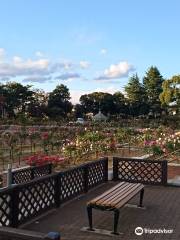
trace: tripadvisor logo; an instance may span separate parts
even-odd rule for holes
[[[136,227],[135,230],[135,234],[140,236],[141,235],[144,233],[145,234],[169,234],[173,233],[173,229],[164,229],[166,228],[160,229],[153,229],[138,227]]]
[[[141,227],[137,227],[135,230],[135,234],[138,235],[142,235],[143,233],[143,228]]]

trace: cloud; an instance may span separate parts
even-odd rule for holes
[[[79,98],[80,100],[81,95],[83,95],[90,92],[86,91],[80,90],[70,90],[71,101],[74,105],[75,104],[79,103]]]
[[[80,61],[80,63],[79,64],[82,69],[87,69],[90,65],[91,64],[87,61]]]
[[[36,51],[35,54],[37,57],[44,57],[44,53],[43,53],[40,51]]]
[[[76,73],[66,72],[68,73],[64,73],[56,77],[55,79],[63,80],[67,80],[71,79],[80,78],[80,74]]]
[[[14,56],[12,62],[1,62],[0,65],[0,77],[13,77],[20,76],[33,75],[37,75],[42,74],[40,75],[47,74],[49,71],[49,60],[45,59],[34,60],[28,59],[29,60],[24,60],[21,58],[17,56]]]
[[[3,60],[5,56],[5,49],[1,48],[0,49],[0,62],[3,61]]]
[[[104,73],[100,75],[95,79],[97,80],[109,80],[121,78],[126,77],[128,76],[130,72],[135,70],[136,69],[132,65],[125,61],[121,61],[123,62],[118,62],[120,63],[110,65],[110,67],[104,70]]]
[[[51,81],[52,77],[51,76],[47,77],[37,76],[31,76],[33,77],[28,77],[24,79],[23,78],[23,82],[40,83],[43,83]]]
[[[101,49],[100,52],[101,55],[106,55],[107,53],[107,49]]]

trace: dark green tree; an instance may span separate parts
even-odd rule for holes
[[[126,114],[127,112],[127,106],[125,97],[119,90],[117,93],[116,91],[113,95],[113,99],[115,107],[115,113],[118,114]]]
[[[128,100],[129,111],[130,115],[134,115],[135,116],[143,114],[146,114],[148,111],[147,99],[145,89],[141,83],[137,74],[136,74],[129,78],[129,82],[128,83],[125,87],[125,90]]]
[[[76,106],[75,104],[73,108],[74,112],[73,114],[75,119],[79,118],[83,118],[84,116],[85,111],[84,110],[83,106],[80,104],[76,104]]]
[[[146,74],[143,79],[143,82],[147,97],[147,102],[149,105],[151,110],[156,113],[161,111],[161,103],[159,97],[163,90],[162,88],[162,84],[164,80],[157,67],[151,66],[153,67],[150,67],[146,73]]]
[[[48,115],[52,118],[56,118],[63,117],[61,118],[67,117],[67,114],[71,112],[72,108],[72,104],[70,101],[70,95],[69,90],[65,85],[61,84],[62,85],[58,85],[49,95],[48,104]]]
[[[10,117],[15,116],[16,113],[25,113],[26,109],[27,106],[32,99],[33,93],[33,92],[30,85],[24,86],[22,84],[15,82],[9,82],[9,83],[2,85],[1,84],[1,89],[0,91],[3,92],[3,95],[5,99],[5,105],[6,111]]]
[[[48,98],[47,94],[43,91],[38,89],[35,89],[31,100],[26,108],[26,112],[27,112],[29,116],[33,117],[40,118],[46,117],[47,113],[47,108]]]
[[[95,114],[96,113],[99,111],[99,108],[103,113],[108,114],[112,114],[114,113],[116,109],[115,108],[114,99],[112,94],[101,92],[92,92],[94,93],[82,95],[80,98],[80,102],[82,106],[84,109],[85,113],[89,113],[91,112]]]

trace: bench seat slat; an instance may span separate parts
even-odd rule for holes
[[[140,186],[138,187],[132,191],[130,192],[128,192],[122,196],[121,195],[119,199],[115,199],[117,200],[112,202],[109,204],[115,207],[118,208],[117,205],[120,205],[118,204],[125,200],[127,202],[131,199],[131,195],[135,196],[142,188]]]
[[[122,182],[116,185],[112,188],[104,192],[104,193],[97,197],[88,202],[87,204],[94,203],[99,200],[111,193],[112,191],[117,189],[117,191],[119,187],[126,184],[126,185],[129,183]]]
[[[144,185],[140,183],[135,183],[121,182],[109,190],[105,192],[99,196],[90,201],[87,205],[106,208],[113,209],[117,209],[122,207],[123,206],[132,198],[144,188]]]
[[[98,204],[109,204],[107,203],[112,202],[121,196],[125,194],[127,193],[125,192],[132,191],[134,187],[135,186],[131,184],[127,184],[125,187],[117,189],[119,190],[115,192],[114,191],[110,192],[112,193],[110,194],[105,198],[104,198],[100,201],[95,202]]]
[[[142,189],[144,188],[140,188],[138,189],[134,192],[128,195],[128,198],[124,199],[116,205],[116,208],[121,208],[122,207],[130,200],[137,194],[138,194],[141,189]]]

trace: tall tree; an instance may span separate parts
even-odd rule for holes
[[[47,95],[44,91],[37,89],[35,89],[33,94],[32,99],[29,103],[26,109],[27,112],[29,116],[34,117],[39,117],[37,118],[45,117],[47,114],[47,109],[48,97],[48,93]]]
[[[143,86],[140,82],[139,78],[137,74],[136,74],[131,77],[130,78],[128,83],[125,87],[125,91],[127,95],[130,112],[130,114],[134,115],[138,115],[147,113],[147,111],[148,107],[146,102],[147,98],[146,99],[146,94],[145,90]]]
[[[161,109],[161,103],[159,97],[163,90],[162,89],[162,84],[164,80],[157,67],[151,66],[146,73],[146,74],[143,79],[144,88],[145,88],[147,96],[148,103],[150,107],[151,110],[155,112],[159,112]]]
[[[70,113],[72,109],[72,105],[70,101],[70,95],[69,90],[65,85],[61,84],[62,85],[58,85],[49,95],[48,104],[48,108],[49,116],[53,118],[60,117],[66,117],[68,113]]]

